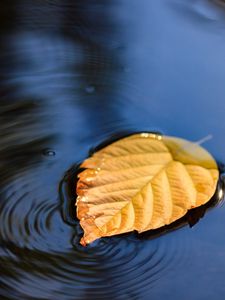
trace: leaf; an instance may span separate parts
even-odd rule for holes
[[[86,169],[78,175],[77,192],[77,216],[84,231],[84,235],[80,244],[85,245],[101,237],[120,234],[136,230],[140,233],[145,231],[162,227],[171,223],[185,215],[188,210],[204,204],[212,197],[216,189],[219,174],[216,162],[210,154],[197,144],[178,138],[145,133],[130,136],[117,141],[95,153],[92,157],[85,160],[80,167]]]

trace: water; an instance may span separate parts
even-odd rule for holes
[[[154,239],[149,236],[138,237],[134,234],[102,239],[85,248],[78,243],[82,233],[78,225],[73,208],[75,180],[62,181],[65,175],[72,174],[71,168],[82,161],[88,154],[90,149],[112,136],[135,131],[156,131],[196,141],[210,135],[214,137],[203,144],[220,163],[225,162],[224,116],[225,40],[225,5],[223,1],[189,0],[128,1],[124,0],[71,1],[67,0],[35,1],[18,0],[13,2],[1,1],[0,20],[0,223],[0,299],[41,299],[45,300],[104,299],[164,299],[223,300],[225,292],[224,280],[225,272],[225,207],[221,204],[214,207],[193,227],[186,226]],[[195,223],[196,215],[192,215],[188,223]],[[197,219],[205,212],[200,211]]]

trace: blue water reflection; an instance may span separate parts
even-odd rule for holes
[[[1,299],[99,299],[198,299],[210,299],[223,300],[225,291],[223,280],[225,273],[224,205],[214,208],[193,228],[186,227],[155,239],[139,239],[133,234],[107,239],[103,239],[84,249],[78,242],[81,232],[77,220],[72,224],[64,219],[59,192],[59,185],[66,171],[86,157],[90,149],[106,139],[123,132],[142,131],[158,131],[196,141],[210,135],[214,137],[203,144],[218,160],[224,163],[225,141],[223,137],[225,130],[224,114],[225,42],[225,10],[224,1],[203,0],[113,1],[78,1],[62,0],[32,1],[18,0],[12,2],[2,1],[0,13],[0,138],[0,291]]]

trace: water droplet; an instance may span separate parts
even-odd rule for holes
[[[56,155],[56,153],[53,149],[47,148],[42,151],[42,152],[44,156],[52,157]]]
[[[149,138],[148,137],[160,140],[162,139],[162,136],[160,134],[150,133],[141,133],[141,135],[140,133],[141,137],[145,138]]]
[[[95,87],[91,85],[90,85],[86,87],[85,88],[86,93],[91,94],[95,92]]]
[[[93,178],[89,177],[87,177],[86,180],[86,182],[88,182],[92,181]]]

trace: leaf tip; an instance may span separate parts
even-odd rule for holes
[[[87,246],[87,243],[83,237],[82,237],[80,241],[80,244],[85,247]]]

